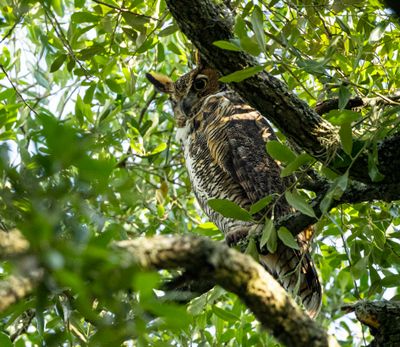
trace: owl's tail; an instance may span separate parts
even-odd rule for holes
[[[269,271],[288,292],[295,296],[300,298],[308,314],[311,318],[315,318],[319,312],[321,305],[322,292],[315,266],[306,246],[301,233],[298,238],[298,242],[300,247],[300,251],[290,248],[278,241],[277,252],[264,255],[260,255],[260,261],[265,268]],[[302,234],[304,235],[309,231],[307,230]]]

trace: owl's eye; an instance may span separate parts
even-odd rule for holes
[[[200,91],[204,89],[207,85],[208,79],[205,77],[200,77],[196,78],[193,84],[193,86],[196,91]]]

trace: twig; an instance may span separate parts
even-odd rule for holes
[[[122,12],[129,13],[136,16],[150,19],[156,21],[158,21],[161,20],[147,15],[136,13],[124,8],[123,7],[124,5],[121,7],[118,7],[111,4],[106,3],[102,1],[97,0],[93,0],[93,2],[116,10],[120,12],[120,13]]]
[[[44,1],[41,2],[43,6],[45,11],[44,11],[46,16],[50,22],[54,30],[58,37],[61,41],[66,49],[67,49],[68,53],[74,60],[79,66],[81,68],[85,75],[86,79],[90,80],[92,76],[77,58],[69,42],[65,36],[63,32],[63,30],[57,20],[54,16],[53,12],[48,8]]]
[[[23,17],[19,17],[15,22],[13,25],[4,36],[0,41],[0,44],[4,42],[12,33],[16,27],[20,22]]]
[[[18,90],[14,83],[12,81],[7,72],[2,64],[0,64],[0,68],[5,75],[8,81],[11,85],[14,90],[23,103],[36,115],[38,115],[36,111],[30,106]]]

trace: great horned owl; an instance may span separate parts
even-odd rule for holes
[[[173,82],[169,77],[156,73],[146,73],[147,78],[159,91],[169,94],[175,116],[177,130],[176,137],[182,144],[186,165],[193,191],[200,206],[214,224],[223,232],[228,243],[245,236],[254,228],[259,227],[261,222],[248,222],[224,217],[208,205],[208,199],[227,199],[246,209],[256,202],[268,195],[276,193],[282,195],[290,182],[280,178],[280,166],[266,153],[265,143],[276,138],[272,128],[259,112],[244,102],[237,93],[219,82],[219,75],[217,70],[201,65]],[[300,234],[297,238],[301,251],[290,248],[279,241],[276,253],[260,254],[260,262],[281,284],[285,289],[300,298],[310,316],[315,317],[319,311],[321,303],[321,288],[313,262],[304,244],[304,235]],[[280,216],[292,210],[283,197],[274,202],[274,214]]]

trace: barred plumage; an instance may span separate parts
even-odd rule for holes
[[[179,78],[175,83],[167,77],[157,74],[147,74],[148,78],[158,90],[170,94],[177,126],[177,139],[182,143],[187,169],[194,193],[199,204],[210,219],[224,234],[228,242],[244,236],[252,229],[261,227],[259,223],[241,221],[224,217],[210,207],[207,203],[209,199],[229,199],[245,209],[266,196],[275,193],[282,194],[290,183],[290,179],[281,179],[280,174],[280,166],[266,153],[265,143],[276,138],[272,128],[259,112],[248,105],[233,91],[218,82],[218,72],[210,68],[200,66]],[[318,313],[321,302],[321,289],[316,271],[307,247],[309,229],[298,236],[298,242],[302,251],[293,250],[279,241],[276,253],[260,255],[260,261],[269,272],[274,275],[286,290],[300,297],[310,316],[314,317]],[[282,215],[292,210],[283,198],[275,201],[274,210],[275,215]]]

